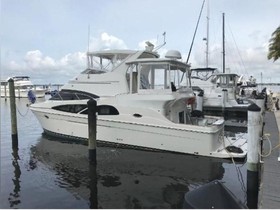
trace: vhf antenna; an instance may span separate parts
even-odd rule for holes
[[[164,38],[164,40],[163,44],[162,44],[158,46],[154,49],[155,51],[159,49],[165,45],[166,43],[166,32],[165,32],[162,34]]]

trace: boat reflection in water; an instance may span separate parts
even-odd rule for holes
[[[60,188],[64,188],[78,199],[89,200],[89,207],[97,208],[182,208],[185,193],[213,180],[223,180],[224,176],[233,176],[232,180],[237,178],[236,174],[233,174],[230,168],[235,168],[229,162],[229,160],[171,153],[137,150],[125,148],[102,146],[98,145],[97,150],[97,167],[90,166],[87,155],[87,146],[79,144],[72,144],[42,137],[39,140],[37,145],[32,147],[30,163],[43,164],[57,175],[55,182]],[[239,188],[233,190],[238,192],[237,196],[241,196],[241,200],[243,199],[240,187],[236,187],[236,181],[234,187]],[[226,170],[223,164],[226,164]]]

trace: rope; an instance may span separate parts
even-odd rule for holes
[[[247,194],[245,185],[242,173],[241,172],[240,168],[243,167],[246,162],[244,159],[244,163],[240,166],[239,167],[237,166],[231,153],[227,151],[226,147],[225,146],[225,140],[223,140],[223,145],[225,150],[229,155],[234,166],[235,167],[238,179],[241,185],[241,188],[244,193],[245,197],[244,202],[244,204],[246,204],[247,198],[246,199],[247,195]],[[228,137],[226,135],[225,138],[229,141]],[[238,139],[237,137],[236,139]]]
[[[269,138],[269,134],[265,134],[262,138],[261,141],[267,140],[269,144],[269,151],[265,154],[261,154],[261,149],[259,146],[259,150],[258,152],[261,157],[266,157],[270,156],[273,151],[279,147],[280,147],[280,144],[279,144],[272,148],[272,144],[270,139]]]
[[[28,113],[30,109],[29,108],[29,104],[27,104],[28,109],[27,110],[25,114],[22,114],[16,105],[16,108],[17,110],[20,116],[21,115],[23,117],[25,117]]]

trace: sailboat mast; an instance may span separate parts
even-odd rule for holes
[[[225,33],[224,29],[225,17],[225,13],[222,13],[223,19],[222,18],[223,22],[222,20],[223,27],[221,28],[223,28],[222,33],[222,37],[223,37],[222,42],[223,44],[222,43],[223,47],[223,53],[222,51],[223,57],[223,63],[222,70],[223,68],[223,73],[225,73]]]
[[[210,20],[209,13],[209,0],[207,2],[207,31],[206,46],[206,68],[208,68],[209,64],[209,18]]]

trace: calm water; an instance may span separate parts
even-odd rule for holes
[[[13,151],[11,147],[11,137],[9,103],[1,99],[1,183],[0,208],[121,208],[182,208],[184,194],[204,184],[216,179],[222,181],[242,202],[246,204],[246,164],[237,163],[238,170],[231,162],[225,160],[162,152],[143,151],[113,147],[98,147],[97,154],[98,165],[96,169],[88,164],[87,155],[87,146],[60,142],[42,136],[42,128],[33,114],[26,106],[28,100],[22,99],[16,101],[18,112],[17,117],[18,123],[19,151]],[[241,183],[243,179],[245,186]]]

